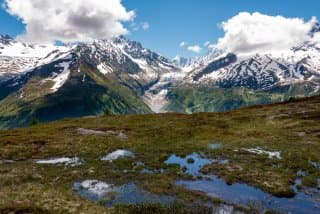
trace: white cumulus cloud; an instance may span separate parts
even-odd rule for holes
[[[140,29],[144,30],[148,30],[150,28],[150,24],[147,22],[135,23],[137,22],[132,22],[130,25],[131,29],[134,31],[139,31]]]
[[[192,46],[188,46],[187,50],[188,48],[188,50],[196,53],[200,53],[202,50],[202,49],[199,45],[196,45]]]
[[[121,0],[108,0],[104,1],[100,0],[24,0],[5,0],[5,7],[8,13],[19,18],[25,25],[25,33],[19,36],[18,39],[31,42],[47,43],[51,43],[57,40],[65,42],[69,42],[86,41],[97,38],[108,38],[121,35],[128,33],[128,30],[123,26],[123,22],[133,20],[135,16],[135,11],[127,11],[125,7],[122,5]]]
[[[262,14],[257,12],[253,13],[242,12],[223,23],[220,25],[225,32],[224,37],[220,38],[216,46],[217,48],[236,53],[248,55],[256,53],[275,53],[289,50],[293,47],[311,39],[309,33],[312,26],[317,20],[314,18],[307,22],[299,18],[288,18],[281,16],[271,16]]]
[[[204,47],[208,47],[210,45],[210,41],[206,41],[203,45]]]
[[[188,44],[184,41],[183,41],[178,45],[181,47],[183,47],[187,45]]]
[[[149,29],[150,28],[150,24],[148,22],[144,22],[140,25],[142,25],[142,29],[145,30]]]

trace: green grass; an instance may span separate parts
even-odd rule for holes
[[[320,162],[320,97],[313,97],[308,99],[296,100],[285,103],[245,108],[230,112],[218,113],[200,113],[188,115],[174,113],[151,115],[106,116],[89,118],[68,119],[49,123],[42,123],[26,128],[7,131],[0,131],[0,159],[10,159],[18,161],[12,164],[0,164],[0,211],[17,208],[26,209],[48,210],[57,213],[91,213],[114,212],[118,209],[108,209],[79,197],[72,190],[73,182],[85,179],[97,179],[119,185],[132,181],[147,191],[158,194],[175,196],[183,203],[187,204],[196,199],[209,200],[216,203],[221,201],[216,198],[210,198],[199,192],[193,192],[174,185],[175,180],[183,178],[190,179],[190,176],[183,174],[176,165],[167,165],[163,162],[172,154],[185,156],[193,152],[202,152],[210,158],[221,159],[228,159],[230,163],[222,165],[215,164],[207,166],[202,170],[206,173],[213,173],[222,177],[229,183],[241,182],[250,184],[273,194],[281,196],[292,196],[293,192],[290,187],[296,178],[298,170],[303,170],[307,174],[302,183],[302,188],[314,185],[314,179],[320,177],[320,171],[311,165],[308,161]],[[77,155],[85,159],[86,164],[75,167],[63,167],[39,165],[34,163],[33,159]],[[135,159],[118,160],[113,163],[99,161],[99,158],[117,149],[128,149],[135,153]],[[80,127],[94,130],[122,132],[129,136],[127,140],[122,140],[112,136],[81,135],[75,130]],[[259,147],[271,151],[281,151],[282,160],[270,159],[264,155],[257,155],[246,152],[243,148]],[[142,174],[133,169],[133,162],[142,161],[148,169],[168,169],[162,174]],[[153,210],[154,206],[138,205],[129,210]],[[217,142],[223,146],[216,150],[208,149],[208,143]],[[162,207],[158,209],[170,209],[170,207]],[[120,208],[128,210],[128,206]],[[298,134],[304,132],[304,137]],[[122,172],[127,169],[127,173]]]
[[[0,101],[0,128],[4,129],[27,126],[34,117],[40,121],[51,121],[63,118],[72,118],[90,115],[102,115],[106,109],[112,114],[137,114],[152,113],[150,109],[142,100],[138,92],[132,90],[125,86],[126,83],[122,82],[115,77],[105,76],[88,66],[82,65],[80,70],[86,74],[86,81],[82,83],[83,74],[80,75],[77,71],[71,71],[69,79],[56,93],[51,93],[52,81],[44,81],[37,76],[32,77],[22,89],[24,97],[20,97],[21,91],[16,92],[11,94],[7,97]]]
[[[221,112],[228,111],[248,106],[273,103],[288,100],[292,97],[307,97],[315,94],[315,92],[317,85],[309,82],[304,82],[302,83],[298,83],[286,86],[276,86],[270,89],[264,90],[252,90],[245,88],[221,88],[206,86],[196,86],[192,85],[190,86],[186,85],[172,88],[169,92],[168,95],[169,102],[166,107],[168,111],[185,113],[204,112]],[[318,95],[319,91],[316,91]]]

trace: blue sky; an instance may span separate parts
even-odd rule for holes
[[[200,45],[204,49],[198,54],[203,54],[208,50],[202,46],[207,41],[214,42],[224,34],[223,30],[218,28],[218,24],[234,16],[243,11],[252,12],[258,12],[269,15],[281,15],[287,17],[299,17],[308,20],[313,16],[320,17],[320,0],[231,0],[121,0],[127,10],[135,10],[136,16],[134,21],[137,25],[146,22],[151,26],[145,30],[141,29],[134,31],[131,23],[125,23],[125,25],[130,31],[129,38],[135,40],[140,41],[144,46],[156,51],[167,57],[172,58],[178,54],[184,56],[192,56],[197,54],[187,50],[188,45]],[[22,23],[14,17],[10,16],[2,9],[0,11],[0,34],[8,34],[12,36],[16,36],[24,31],[24,27]],[[183,41],[188,43],[184,48],[178,45]],[[4,0],[0,0],[1,4]]]

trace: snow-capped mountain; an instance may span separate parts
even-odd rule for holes
[[[8,35],[0,35],[0,76],[9,75],[9,76],[20,73],[23,73],[33,69],[34,68],[51,62],[63,57],[70,52],[71,48],[66,46],[42,45],[32,45],[16,41]]]
[[[167,72],[173,69],[177,69],[173,65],[169,60],[154,52],[148,49],[142,47],[140,43],[133,41],[128,40],[121,36],[116,38],[108,40],[97,40],[91,43],[85,44],[80,45],[76,51],[79,54],[87,58],[86,60],[96,64],[99,71],[105,74],[119,71],[120,70],[128,73],[130,77],[139,81],[156,81],[159,77],[162,72]]]
[[[207,60],[199,60],[203,63],[191,63],[192,68],[184,80],[185,83],[193,84],[212,85],[222,88],[244,87],[255,90],[260,89],[264,90],[269,89],[278,85],[288,85],[300,82],[313,82],[317,84],[320,79],[320,44],[311,41],[307,41],[299,46],[290,48],[291,50],[285,50],[277,52],[263,53],[257,53],[249,55],[239,55],[231,53],[226,53],[222,51],[214,51],[215,54],[209,53],[209,56],[197,58],[195,59],[209,59]],[[309,33],[313,37],[315,33],[320,32],[320,25],[315,23]],[[191,59],[183,61],[182,67],[185,68],[189,66],[189,62],[198,61],[194,59]]]
[[[266,103],[278,102],[290,99],[292,97],[299,97],[310,96],[320,94],[320,44],[313,40],[315,34],[320,32],[320,25],[316,22],[311,29],[309,34],[311,39],[289,50],[281,50],[276,52],[250,53],[230,53],[223,51],[215,51],[207,56],[188,59],[177,57],[172,61],[184,71],[184,76],[181,81],[175,87],[171,87],[166,96],[167,99],[166,110],[171,111],[186,112],[190,113],[200,111],[222,111],[231,110],[242,106]]]
[[[49,120],[61,118],[67,116],[81,116],[101,113],[105,110],[115,113],[148,113],[153,106],[148,97],[148,92],[154,85],[163,80],[162,76],[170,75],[174,76],[181,71],[164,57],[143,47],[140,43],[121,37],[105,40],[97,40],[87,43],[60,46],[48,45],[31,45],[16,41],[8,36],[1,36],[0,48],[0,120],[8,122],[12,117],[19,118],[16,114],[26,117],[26,121],[32,117],[36,117],[42,120]],[[13,115],[6,109],[14,109]],[[47,112],[56,112],[47,116]],[[20,108],[21,104],[25,107]]]
[[[91,42],[57,46],[53,45],[46,45],[28,44],[17,41],[8,36],[0,36],[0,126],[5,127],[19,126],[27,124],[34,116],[43,121],[53,120],[66,117],[76,117],[86,115],[94,115],[106,112],[121,114],[161,112],[173,111],[184,112],[207,111],[223,111],[237,108],[242,106],[286,100],[293,96],[308,96],[320,93],[320,48],[318,44],[308,41],[290,50],[277,53],[272,53],[248,55],[240,55],[213,49],[206,55],[188,59],[177,57],[172,61],[142,46],[139,42],[131,41],[121,36],[116,38],[104,40],[95,40]],[[319,25],[315,25],[310,32],[311,36],[320,31]]]
[[[123,37],[120,37],[107,40],[96,40],[90,43],[63,46],[45,45],[31,45],[15,41],[8,36],[0,36],[0,83],[11,78],[16,78],[22,75],[41,69],[51,63],[57,68],[63,68],[56,71],[52,70],[51,80],[55,82],[59,82],[58,86],[62,87],[65,80],[68,76],[67,73],[71,66],[74,70],[78,63],[84,61],[88,63],[104,75],[113,74],[118,74],[122,72],[126,73],[132,78],[142,83],[147,83],[156,81],[162,73],[177,69],[169,60],[143,47],[140,43],[128,40]],[[54,87],[55,92],[58,88]],[[50,81],[50,78],[45,79]]]
[[[277,56],[270,54],[265,54],[261,55],[257,53],[256,55],[240,59],[234,54],[223,55],[209,63],[198,67],[190,72],[188,76],[186,76],[185,81],[192,84],[209,84],[218,86],[222,88],[244,87],[256,90],[257,89],[268,89],[280,84],[285,85],[292,84],[296,82],[307,81],[313,82],[314,81],[319,82],[320,78],[320,50],[318,46],[307,43],[299,47],[293,48],[291,51],[285,52]]]
[[[180,57],[182,56],[177,55],[173,60],[174,65],[175,65],[183,70],[183,71],[188,72],[193,70],[197,68],[208,64],[214,60],[222,54],[223,54],[223,52],[217,49],[213,48],[207,54],[203,56],[198,56],[190,58]]]
[[[22,87],[31,76],[31,72],[36,68],[54,61],[58,61],[60,59],[65,57],[70,54],[72,47],[66,46],[42,45],[32,45],[16,41],[8,35],[2,36],[1,34],[0,39],[0,88],[1,90],[0,95],[0,99],[6,96],[10,93]]]

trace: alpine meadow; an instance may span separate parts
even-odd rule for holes
[[[256,2],[251,0],[237,1],[175,0],[148,1],[128,0],[55,0],[0,0],[0,114],[0,214],[80,213],[185,214],[220,214],[273,213],[310,214],[320,213],[320,25],[317,17],[320,10],[320,3],[315,0],[292,0]]]

